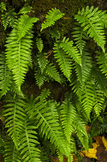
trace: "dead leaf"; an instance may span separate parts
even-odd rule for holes
[[[79,162],[77,157],[74,153],[73,156],[73,162]]]
[[[94,139],[96,140],[96,144],[100,145],[104,145],[103,144],[101,136],[95,136]]]
[[[107,151],[107,141],[103,135],[102,137],[102,141],[106,149],[104,150]]]
[[[88,134],[90,130],[91,130],[92,126],[84,125],[86,126],[86,130]]]
[[[91,162],[91,159],[87,157],[83,157],[82,162]]]
[[[89,148],[89,149],[88,153],[86,150],[81,151],[84,155],[85,156],[90,158],[94,158],[97,159],[96,154],[97,152],[96,147],[94,148]]]
[[[60,162],[58,158],[56,156],[56,158],[52,156],[49,156],[53,162]]]

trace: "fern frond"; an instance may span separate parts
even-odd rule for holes
[[[46,53],[39,53],[37,57],[38,57],[37,61],[38,59],[38,62],[41,72],[42,75],[46,67],[49,62],[46,58],[45,60],[45,57]]]
[[[31,39],[33,35],[32,35],[29,30],[29,32],[30,33],[26,34],[24,38],[22,38],[18,43],[17,38],[17,30],[13,29],[10,35],[7,39],[6,44],[7,42],[6,46],[7,48],[5,53],[6,53],[7,64],[10,70],[12,70],[13,76],[14,79],[17,86],[18,86],[19,90],[21,89],[21,84],[23,83],[24,79],[25,76],[28,70],[29,60],[31,60],[31,54],[30,56],[31,50],[32,41]]]
[[[85,83],[86,81],[89,77],[91,71],[92,65],[91,57],[89,53],[87,51],[83,50],[83,53],[81,57],[82,61],[82,66],[78,65],[80,64],[75,63],[75,68],[78,79],[79,80],[81,84]]]
[[[103,74],[105,74],[106,78],[107,76],[107,53],[99,52],[97,52],[98,55],[96,57],[98,62],[96,63],[99,64],[99,68],[100,68]]]
[[[25,7],[21,8],[18,14],[26,14],[31,12],[35,12],[33,11],[31,6],[23,6]]]
[[[84,120],[83,122],[82,117],[80,117],[77,115],[74,121],[74,125],[73,125],[76,131],[78,139],[80,140],[84,148],[88,151],[88,146],[89,148],[88,143],[88,137],[85,125]]]
[[[56,38],[54,39],[56,40],[60,39],[60,32],[54,28],[52,29],[50,29],[50,33],[52,38]]]
[[[65,36],[60,44],[60,46],[66,53],[67,54],[72,58],[73,58],[75,62],[77,62],[81,67],[81,57],[78,51],[74,45],[73,47],[73,41],[69,41],[68,37],[67,40]]]
[[[2,14],[2,17],[1,17],[3,25],[5,30],[6,30],[8,26],[9,27],[13,28],[14,25],[17,20],[17,13],[13,11],[15,10],[14,9],[10,10],[11,11],[4,13],[6,14]]]
[[[64,15],[64,13],[61,13],[60,10],[55,8],[54,10],[54,7],[51,11],[50,9],[48,13],[46,16],[46,22],[45,20],[42,24],[41,31],[46,28],[50,26],[54,25],[55,21],[56,21],[63,17]]]
[[[33,25],[33,23],[37,22],[39,19],[34,17],[29,17],[28,15],[24,14],[25,15],[21,15],[21,16],[18,20],[18,22],[15,26],[15,27],[17,30],[18,41],[20,41],[26,34],[27,32],[28,34],[29,29],[31,29]]]
[[[49,89],[45,89],[47,88],[43,89],[40,95],[40,100],[43,100],[50,96],[50,93]]]
[[[85,10],[84,7],[81,12],[80,10],[76,16],[75,14],[75,18],[78,22],[79,20],[79,22],[84,29],[83,29],[84,31],[87,30],[87,34],[89,34],[89,37],[93,37],[95,42],[102,48],[103,52],[105,52],[104,46],[105,44],[104,27],[103,27],[101,22],[100,21],[100,17],[99,19],[100,15],[99,15],[100,13],[98,12],[98,8],[94,9],[93,5],[89,10],[89,6],[87,6]]]
[[[41,87],[44,83],[46,81],[48,81],[48,77],[46,77],[46,76],[43,72],[43,75],[39,70],[35,70],[35,76],[36,82],[40,89]]]
[[[73,124],[73,122],[76,116],[76,112],[74,107],[68,98],[66,98],[66,99],[63,103],[61,107],[62,107],[61,114],[61,118],[62,124],[64,131],[65,136],[68,142],[70,143],[71,135],[74,131]]]
[[[67,79],[68,77],[69,82],[70,81],[70,77],[72,68],[72,59],[69,57],[71,56],[69,56],[65,53],[63,49],[61,49],[59,44],[57,43],[55,43],[54,46],[54,56],[57,60],[55,61],[57,61],[59,65],[61,70],[65,76]]]
[[[47,74],[56,81],[60,83],[61,83],[61,79],[59,73],[56,68],[53,64],[54,63],[49,63],[46,68],[46,74]]]
[[[86,41],[85,40],[88,40],[89,38],[87,34],[86,31],[83,31],[83,28],[82,27],[76,27],[74,28],[75,31],[71,33],[73,34],[74,39],[75,43],[77,46],[80,52],[80,53],[82,55],[83,48],[85,47],[86,44]],[[85,40],[84,39],[85,39]]]
[[[0,57],[0,98],[7,93],[8,89],[9,91],[11,86],[12,80],[12,74],[7,65],[6,64],[5,56],[3,52]]]
[[[5,162],[23,162],[20,154],[18,151],[17,149],[16,151],[16,148],[12,140],[9,139],[9,141],[6,141],[5,146],[4,158]]]
[[[96,11],[98,12],[98,14],[100,21],[103,27],[104,26],[106,29],[107,27],[107,15],[106,10],[104,11],[100,10]]]
[[[99,86],[100,90],[104,93],[105,96],[107,96],[107,79],[105,75],[101,73],[100,69],[96,67],[93,67],[91,75],[92,74],[94,78],[95,76],[96,81]]]
[[[95,87],[94,90],[94,103],[93,108],[97,116],[99,116],[101,111],[104,107],[103,108],[104,102],[104,96],[102,92],[102,91]]]
[[[39,51],[40,52],[42,52],[43,48],[43,40],[41,38],[37,38],[36,40],[36,44]]]
[[[35,130],[37,128],[29,122],[27,122],[26,119],[23,127],[23,130],[20,135],[20,144],[19,149],[21,153],[23,161],[24,162],[29,162],[27,161],[32,162],[41,162],[40,157],[40,151],[37,147],[37,146],[39,143],[37,140],[36,134],[37,134]]]
[[[27,15],[22,15],[17,21],[14,26],[14,27],[9,36],[7,39],[6,43],[6,53],[7,63],[10,70],[12,70],[14,79],[17,85],[20,91],[21,87],[22,82],[23,84],[24,78],[28,69],[28,65],[31,64],[31,57],[30,53],[31,53],[32,40],[31,40],[33,36],[32,31],[30,31],[33,25],[33,23],[37,21],[39,19],[35,18],[31,18]]]
[[[8,100],[5,102],[9,102],[3,107],[5,107],[4,114],[4,115],[6,118],[5,123],[6,121],[6,128],[8,128],[8,131],[7,131],[11,137],[15,145],[16,149],[18,149],[19,141],[20,132],[23,128],[23,124],[25,116],[24,108],[25,104],[25,102],[18,96],[14,99]]]
[[[79,92],[78,90],[78,96],[82,104],[84,113],[86,113],[87,118],[90,119],[90,114],[92,110],[94,102],[94,91],[93,87],[94,85],[89,81],[87,81],[86,84],[84,84],[83,88],[82,86]]]
[[[64,155],[68,156],[69,152],[69,149],[67,141],[64,138],[63,133],[61,127],[59,123],[58,113],[56,109],[56,102],[54,103],[53,101],[49,100],[48,102],[45,100],[41,100],[41,101],[36,103],[36,102],[33,101],[32,105],[31,107],[29,103],[27,106],[27,110],[28,108],[27,112],[28,112],[28,110],[31,115],[31,117],[36,117],[37,128],[38,126],[40,131],[40,133],[46,138],[50,139],[50,142],[54,144],[57,149],[59,149]],[[36,101],[35,98],[34,100]]]

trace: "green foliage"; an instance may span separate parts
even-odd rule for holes
[[[103,28],[101,20],[102,17],[100,16],[104,15],[104,11],[102,15],[101,13],[103,12],[99,12],[97,7],[95,10],[93,6],[89,9],[89,6],[87,6],[85,10],[83,7],[82,11],[79,11],[77,15],[75,17],[76,20],[79,21],[80,25],[81,23],[81,28],[82,26],[84,31],[88,30],[87,31],[87,33],[91,38],[92,36],[94,40],[102,49],[104,53],[105,51],[104,47],[105,43],[104,28]]]
[[[37,38],[36,41],[37,47],[40,52],[42,52],[43,48],[43,42],[41,38]]]
[[[31,60],[31,56],[30,54],[31,52],[32,40],[31,40],[33,36],[31,31],[30,30],[33,25],[33,23],[37,21],[39,19],[35,18],[31,18],[27,15],[22,15],[15,24],[14,27],[9,36],[7,39],[6,43],[6,57],[8,66],[11,71],[12,69],[13,76],[17,86],[19,86],[18,87],[20,91],[21,84],[23,83],[24,79],[25,76],[28,70],[29,61]]]
[[[54,25],[55,21],[56,21],[63,17],[64,15],[64,13],[61,13],[60,10],[55,8],[56,9],[49,10],[48,14],[46,16],[46,22],[45,20],[42,24],[41,31],[46,28],[50,26]]]
[[[57,153],[58,156],[61,162],[64,156],[68,158],[68,162],[72,162],[73,158],[73,153],[76,149],[76,145],[75,136],[79,140],[85,149],[88,150],[88,136],[85,125],[93,119],[96,115],[96,118],[101,118],[100,114],[104,111],[107,106],[106,100],[107,94],[107,55],[105,52],[105,42],[106,44],[105,29],[107,26],[107,22],[102,19],[107,16],[106,12],[96,9],[87,7],[81,11],[79,11],[75,18],[78,22],[75,27],[73,32],[72,32],[74,40],[65,37],[61,39],[61,33],[53,29],[49,30],[52,43],[50,49],[47,49],[48,43],[42,38],[42,34],[33,34],[33,25],[36,26],[36,22],[40,19],[30,16],[28,16],[30,11],[32,12],[32,8],[23,7],[18,14],[20,14],[13,24],[12,24],[13,18],[10,22],[6,19],[5,14],[10,17],[10,13],[5,13],[3,19],[6,23],[6,29],[11,23],[12,27],[11,31],[7,37],[5,46],[6,48],[5,52],[1,52],[0,57],[0,96],[4,100],[3,113],[5,120],[5,125],[7,136],[3,141],[5,150],[4,157],[4,161],[27,162],[40,162],[45,161],[47,152],[51,149],[51,155]],[[45,82],[57,82],[62,88],[67,84],[68,91],[63,99],[61,99],[62,95],[56,102],[48,89],[44,88],[40,94],[36,97],[30,96],[32,97],[25,96],[21,89],[22,84],[26,84],[26,75],[30,66],[32,68],[38,88],[45,87]],[[57,8],[50,10],[46,17],[46,21],[42,23],[40,32],[41,30],[44,35],[43,29],[50,27],[64,15]],[[97,52],[99,48],[99,52],[91,53],[92,52],[88,45],[91,38],[95,41],[97,50]],[[33,37],[36,36],[36,42],[33,42]],[[45,153],[41,151],[45,149]],[[101,131],[105,130],[105,128]],[[94,130],[91,134],[93,134]]]
[[[5,31],[7,28],[8,27],[12,27],[12,29],[14,24],[15,24],[17,16],[16,11],[15,13],[13,8],[11,11],[10,9],[10,11],[5,13],[4,15],[3,13],[1,18],[3,23],[3,24]]]
[[[6,6],[4,2],[1,2],[0,5],[0,9],[3,14],[4,9],[5,10],[6,10]]]

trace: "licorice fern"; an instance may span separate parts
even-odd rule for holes
[[[51,143],[52,147],[54,147],[54,153],[57,153],[60,160],[62,162],[65,156],[69,162],[73,162],[73,153],[76,149],[75,137],[78,138],[85,149],[88,150],[88,136],[85,125],[90,122],[93,116],[98,118],[107,105],[106,101],[107,93],[107,55],[105,52],[105,42],[106,44],[105,30],[107,23],[106,19],[107,17],[106,11],[97,10],[98,8],[94,9],[94,7],[84,9],[84,8],[75,15],[75,19],[79,22],[75,24],[74,32],[72,34],[73,41],[66,37],[62,38],[58,31],[53,29],[49,30],[52,42],[50,49],[45,48],[46,43],[42,38],[42,34],[45,34],[45,29],[51,26],[64,15],[56,8],[49,11],[46,15],[46,20],[41,25],[40,34],[33,34],[32,26],[40,19],[27,15],[31,11],[26,7],[19,11],[19,18],[17,18],[12,26],[12,30],[6,40],[6,48],[5,53],[0,53],[0,97],[5,97],[3,111],[5,122],[5,126],[9,140],[5,140],[5,151],[4,158],[5,162],[13,161],[18,162],[40,162],[44,161],[45,157],[41,150],[45,150],[44,145],[44,140],[47,145]],[[36,97],[31,96],[30,99],[21,90],[22,83],[26,84],[26,74],[30,65],[34,71],[34,74],[37,85],[41,88],[46,81],[58,82],[62,89],[66,85],[68,88],[69,93],[66,93],[65,98],[61,102],[53,100],[50,91],[46,89],[42,90],[41,94]],[[89,46],[90,37],[96,43],[97,51],[93,54]],[[35,43],[32,38],[36,35]],[[35,48],[32,48],[34,44]]]

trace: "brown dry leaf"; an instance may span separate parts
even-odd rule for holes
[[[94,139],[95,139],[97,144],[100,145],[102,145],[103,144],[102,139],[102,137],[100,136],[95,136]]]
[[[59,159],[52,156],[49,156],[53,162],[60,162]]]
[[[90,131],[92,126],[84,125],[86,126],[86,130],[88,134],[89,132]]]
[[[80,151],[83,153],[81,154],[85,154],[83,155],[90,158],[94,158],[97,159],[96,154],[97,152],[96,147],[94,148],[90,148],[88,152],[86,150]]]
[[[107,141],[103,135],[102,137],[102,141],[106,149],[104,150],[107,151]]]
[[[74,153],[73,156],[73,162],[79,162],[77,157]]]

